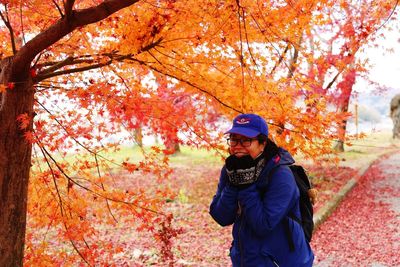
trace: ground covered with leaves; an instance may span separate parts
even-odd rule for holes
[[[349,194],[338,208],[316,232],[312,243],[316,256],[316,266],[322,267],[327,266],[337,267],[342,266],[400,266],[400,200],[400,165],[400,153],[385,157],[372,165],[360,179],[357,185]]]
[[[231,242],[231,227],[220,227],[209,215],[209,204],[215,192],[221,167],[224,162],[197,162],[191,163],[185,162],[185,164],[174,164],[174,169],[169,184],[170,189],[175,191],[176,198],[169,201],[168,208],[174,217],[173,225],[182,231],[172,240],[174,257],[173,266],[230,266],[230,260],[228,255]],[[346,167],[305,165],[314,185],[319,190],[319,200],[315,207],[315,212],[336,194],[345,183],[355,175],[356,170]],[[151,248],[151,237],[143,233],[138,234],[131,230],[130,235],[124,235],[128,246],[132,247],[127,252],[119,257],[118,262],[131,266],[152,265],[163,265],[159,260],[155,242]],[[147,184],[150,188],[152,181],[143,177],[135,177],[136,183]]]
[[[100,219],[92,232],[86,235],[96,242],[87,242],[88,250],[82,256],[91,257],[96,266],[230,266],[229,249],[231,242],[231,227],[220,227],[209,215],[209,205],[216,190],[218,180],[223,161],[215,157],[195,157],[191,154],[182,153],[171,157],[172,173],[164,180],[155,179],[151,174],[146,175],[115,170],[115,186],[124,188],[127,192],[144,193],[148,195],[158,195],[158,190],[169,192],[161,201],[165,202],[165,211],[173,216],[160,220],[157,229],[145,228],[149,225],[144,214],[142,222],[132,220],[132,214],[114,214],[118,219],[114,221],[112,215],[106,208],[103,214],[98,213],[91,215],[91,220],[96,221],[100,216],[109,218],[113,223],[104,225]],[[337,211],[327,223],[321,226],[312,241],[312,246],[315,251],[317,266],[367,266],[373,261],[385,264],[384,266],[396,266],[396,252],[399,248],[399,232],[393,236],[386,230],[382,229],[381,224],[387,224],[391,227],[400,229],[396,216],[385,201],[387,195],[395,192],[393,186],[395,174],[391,174],[392,167],[386,170],[391,176],[384,176],[378,166],[374,166],[362,179],[362,184],[356,188],[342,208]],[[27,244],[29,251],[26,255],[25,264],[38,263],[39,258],[44,266],[79,266],[84,263],[68,243],[62,243],[54,230],[34,228],[35,231],[28,231],[28,235],[38,235],[29,239],[33,240],[44,239],[40,244]],[[333,197],[349,180],[357,175],[359,165],[355,168],[326,164],[304,164],[315,187],[319,192],[318,201],[314,208],[316,212]],[[372,181],[378,181],[380,185],[370,192]],[[379,250],[383,243],[388,248],[383,255]],[[371,261],[362,261],[371,255]],[[384,220],[378,217],[384,213]],[[85,224],[76,227],[83,228]]]

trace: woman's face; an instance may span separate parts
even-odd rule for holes
[[[261,143],[256,139],[237,134],[231,134],[229,138],[229,144],[230,142],[229,150],[230,154],[234,155],[237,157],[242,157],[248,155],[249,155],[254,159],[263,151],[265,147],[265,143]]]

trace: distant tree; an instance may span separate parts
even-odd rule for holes
[[[367,1],[340,1],[330,7],[331,12],[327,12],[322,14],[329,23],[320,25],[316,25],[314,33],[310,32],[307,34],[311,49],[311,55],[316,55],[310,59],[314,61],[309,64],[308,76],[316,80],[312,85],[313,91],[308,91],[307,95],[316,92],[324,94],[328,97],[330,103],[335,104],[339,113],[347,113],[349,109],[350,98],[352,94],[354,85],[358,76],[363,76],[367,70],[366,62],[358,60],[358,54],[365,46],[376,44],[377,37],[381,37],[379,31],[382,27],[393,15],[397,6],[397,1],[387,2],[385,3],[366,0]],[[338,137],[335,147],[335,151],[344,151],[344,143],[346,139],[347,116],[337,125]],[[321,55],[321,50],[325,51]]]

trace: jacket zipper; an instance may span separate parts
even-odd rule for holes
[[[240,253],[240,266],[243,267],[244,267],[244,258],[242,245],[241,241],[241,237],[240,235],[244,219],[244,217],[243,213],[241,213],[242,219],[239,226],[238,240]],[[276,267],[279,267],[278,263],[273,259],[270,256],[270,259]]]
[[[241,209],[240,203],[239,202],[239,207],[241,211],[241,218],[242,216],[240,223],[238,234],[238,239],[240,254],[240,266],[243,267],[244,267],[243,251],[242,247],[241,238],[241,231],[244,219],[244,215],[242,210]]]

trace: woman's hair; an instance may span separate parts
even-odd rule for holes
[[[267,141],[268,140],[269,140],[267,136],[263,134],[260,134],[256,137],[259,143],[266,143]]]
[[[267,161],[279,153],[279,147],[270,139],[266,136],[262,134],[261,134],[257,136],[257,139],[259,143],[264,143],[266,144],[263,153]]]

